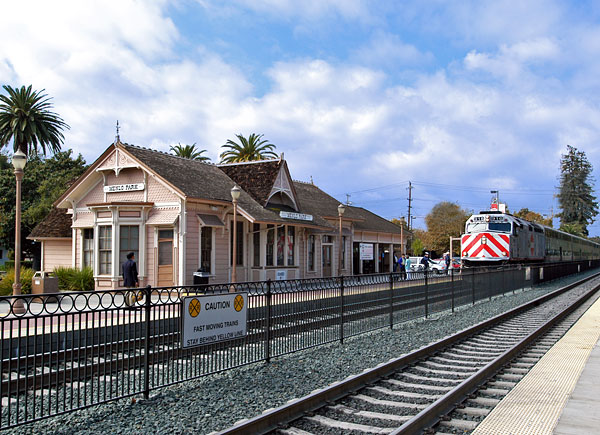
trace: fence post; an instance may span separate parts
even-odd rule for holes
[[[452,313],[454,313],[455,307],[455,292],[454,273],[454,269],[451,263],[451,270],[450,268],[451,276],[451,303]]]
[[[270,361],[270,341],[271,319],[271,308],[272,304],[271,297],[272,296],[271,289],[272,282],[269,278],[267,281],[266,308],[267,308],[266,319],[266,330],[265,359],[268,364]]]
[[[424,269],[425,289],[425,318],[429,317],[428,316],[428,270],[426,269]]]
[[[344,278],[342,274],[340,277],[340,343],[343,343],[344,337]]]
[[[394,289],[393,282],[393,277],[394,279],[393,273],[390,273],[390,329],[393,329],[393,316],[394,312],[393,305],[393,287]]]
[[[492,299],[493,292],[492,285],[492,273],[494,273],[490,270],[487,271],[488,277],[488,283],[489,301],[493,300]]]
[[[472,268],[471,280],[472,294],[472,305],[475,305],[475,284],[474,280],[475,272],[475,268]]]
[[[144,398],[148,400],[150,390],[149,367],[150,363],[149,354],[150,328],[151,301],[152,289],[150,285],[147,285],[144,290],[146,298],[145,303],[145,332],[144,355]],[[183,307],[183,301],[182,304]]]

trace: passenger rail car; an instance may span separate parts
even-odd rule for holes
[[[464,265],[485,265],[500,264],[512,262],[553,262],[575,260],[595,259],[600,258],[600,245],[587,239],[570,234],[513,216],[498,210],[488,210],[472,216],[466,221],[465,232],[461,238],[461,256]]]

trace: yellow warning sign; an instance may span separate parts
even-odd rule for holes
[[[236,312],[238,312],[242,310],[244,305],[244,299],[242,295],[237,295],[234,300],[234,308]]]
[[[188,308],[189,313],[193,318],[197,317],[201,310],[201,304],[199,300],[195,298],[190,301]]]

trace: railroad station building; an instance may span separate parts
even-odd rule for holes
[[[293,180],[283,156],[278,159],[235,164],[217,165],[182,158],[169,154],[123,143],[117,139],[56,202],[53,210],[28,236],[42,245],[41,270],[51,272],[56,266],[77,267],[93,267],[96,289],[122,288],[121,265],[129,252],[135,252],[141,285],[164,286],[191,285],[194,281],[194,272],[201,270],[208,274],[210,284],[231,281],[232,250],[236,249],[236,273],[238,282],[335,276],[365,273],[391,272],[393,268],[393,253],[401,253],[407,239],[399,227],[361,207],[347,206],[342,218],[342,250],[340,254],[338,201],[311,183]],[[237,184],[241,189],[237,210],[237,226],[233,228],[233,205],[231,190]],[[232,235],[237,232],[235,249]],[[343,266],[338,270],[339,254]]]

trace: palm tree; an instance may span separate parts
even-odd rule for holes
[[[182,145],[179,143],[178,145],[170,147],[170,150],[177,156],[188,159],[202,161],[210,161],[210,158],[202,155],[207,150],[196,150],[196,142],[192,145]]]
[[[60,116],[50,110],[52,108],[51,99],[41,91],[33,91],[31,84],[29,87],[13,88],[5,84],[3,87],[8,95],[0,95],[0,148],[8,145],[11,139],[14,141],[14,151],[20,150],[26,154],[37,155],[40,149],[44,156],[49,150],[53,155],[61,150],[61,144],[65,141],[61,130],[70,128]]]
[[[276,158],[277,156],[273,150],[275,149],[275,145],[269,143],[266,139],[262,139],[263,135],[259,135],[252,133],[247,139],[240,134],[235,134],[239,141],[239,143],[232,140],[229,140],[221,147],[227,150],[220,154],[221,163],[231,163],[262,160],[270,158]]]

